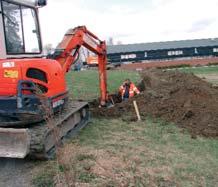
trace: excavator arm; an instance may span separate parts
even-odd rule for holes
[[[99,81],[100,85],[101,103],[100,103],[103,107],[106,103],[107,99],[107,81],[106,68],[107,62],[106,45],[105,41],[101,41],[98,37],[91,32],[84,26],[80,26],[73,29],[68,30],[63,39],[56,48],[54,53],[53,55],[53,59],[57,60],[61,65],[65,72],[68,72],[71,66],[75,61],[79,52],[80,47],[83,46],[85,47],[94,53],[98,56]]]

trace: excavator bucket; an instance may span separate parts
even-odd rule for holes
[[[29,151],[30,141],[30,137],[27,129],[18,129],[4,128],[0,128],[0,157],[15,158],[25,158]]]

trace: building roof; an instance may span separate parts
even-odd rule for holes
[[[121,45],[112,45],[107,47],[107,52],[108,54],[121,53],[131,52],[144,51],[156,50],[171,49],[189,48],[196,47],[201,47],[218,46],[218,38],[211,38],[207,39],[200,39],[190,40],[172,41],[162,42],[144,43],[133,44]]]

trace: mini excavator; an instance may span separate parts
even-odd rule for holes
[[[100,105],[105,106],[107,102],[106,66],[107,62],[105,41],[101,41],[98,37],[88,30],[85,26],[81,26],[68,30],[63,39],[56,48],[53,54],[46,57],[43,56],[42,45],[38,15],[38,9],[46,5],[46,0],[0,0],[0,96],[0,157],[24,158],[28,156],[35,158],[49,158],[55,150],[55,139],[61,140],[70,134],[75,132],[86,125],[89,120],[89,108],[87,102],[74,102],[69,106],[65,107],[68,102],[68,92],[65,79],[66,72],[69,72],[71,65],[74,64],[79,54],[79,50],[82,46],[95,53],[98,57],[98,62],[100,90]],[[59,117],[54,119],[52,128],[49,128],[45,119],[51,112],[53,117],[60,112]],[[57,128],[58,134],[54,133]]]

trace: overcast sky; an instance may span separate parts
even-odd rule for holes
[[[218,9],[218,0],[48,0],[48,5],[45,7],[40,9],[41,27],[44,43],[45,44],[51,43],[55,46],[62,38],[67,29],[75,27],[79,25],[86,25],[89,30],[93,32],[102,39],[106,40],[110,37],[114,38],[114,43],[120,41],[124,44],[131,43],[139,43],[161,41],[166,41],[187,39],[210,38],[218,37],[218,17],[217,13]]]

